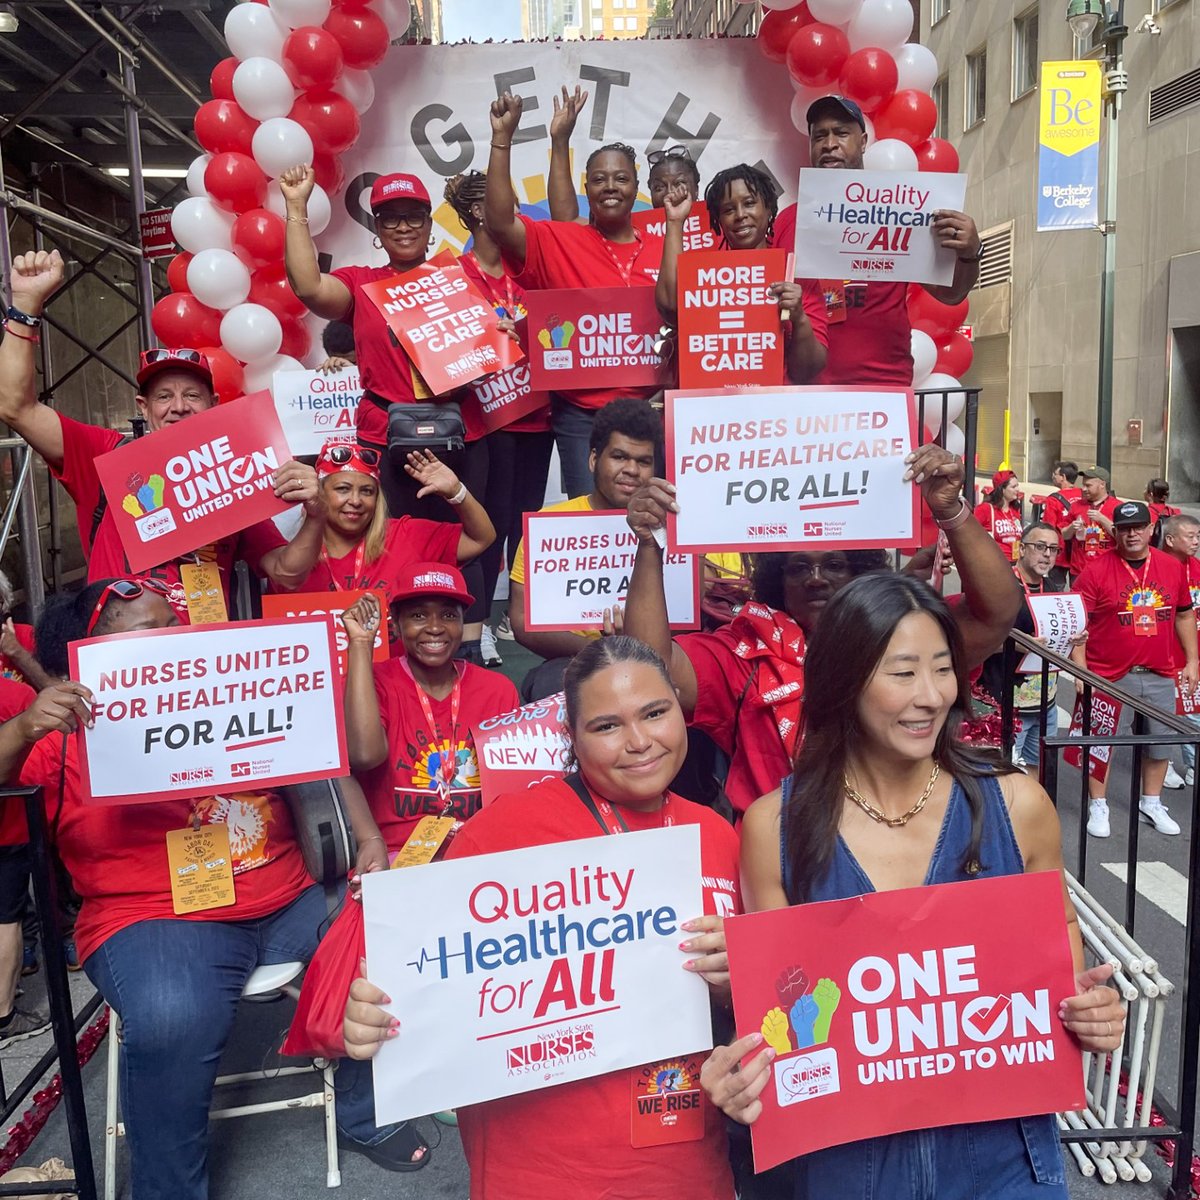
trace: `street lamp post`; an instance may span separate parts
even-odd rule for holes
[[[1114,355],[1114,328],[1117,214],[1118,123],[1122,97],[1128,86],[1128,76],[1123,63],[1123,45],[1128,32],[1124,22],[1124,0],[1117,0],[1111,11],[1106,0],[1070,0],[1067,10],[1067,21],[1074,35],[1086,42],[1100,22],[1104,21],[1106,148],[1104,180],[1104,211],[1101,229],[1104,244],[1100,321],[1101,326],[1098,370],[1096,462],[1105,469],[1111,470]]]

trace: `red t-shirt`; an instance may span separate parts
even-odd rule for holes
[[[1090,562],[1113,548],[1115,543],[1102,527],[1088,519],[1088,512],[1094,510],[1099,512],[1110,521],[1121,501],[1116,496],[1108,496],[1097,506],[1082,497],[1071,502],[1064,525],[1071,523],[1078,517],[1082,517],[1085,524],[1084,532],[1065,542],[1068,549],[1068,564],[1072,576],[1080,573]]]
[[[522,215],[520,219],[526,228],[526,255],[523,269],[512,276],[525,290],[588,289],[627,286],[652,286],[656,283],[663,250],[662,238],[643,232],[637,242],[617,243],[607,240],[593,226],[549,220],[535,221]],[[582,409],[597,410],[618,397],[650,397],[656,387],[626,388],[582,389],[563,394]],[[510,262],[506,266],[511,270],[516,265]]]
[[[1193,609],[1197,622],[1198,630],[1200,630],[1200,559],[1190,555],[1185,564]]]
[[[1043,507],[1042,520],[1055,528],[1060,530],[1072,520],[1070,509],[1073,502],[1082,498],[1082,490],[1077,487],[1069,487],[1053,493],[1048,497]]]
[[[28,841],[28,827],[25,815],[25,800],[16,798],[0,801],[0,846],[20,845]],[[7,722],[30,706],[36,698],[34,690],[25,683],[12,678],[0,677],[0,723]],[[16,626],[19,629],[29,627]]]
[[[94,516],[101,494],[100,480],[95,468],[95,459],[115,448],[122,439],[121,434],[103,427],[82,423],[58,412],[62,430],[64,453],[62,469],[50,471],[63,485],[74,503],[81,542],[88,564],[88,582],[131,574],[111,511],[106,507],[92,543]],[[234,561],[244,559],[254,573],[261,574],[261,560],[269,551],[288,543],[272,521],[262,521],[196,552],[196,558],[207,561],[212,558],[217,562],[228,601]],[[180,563],[193,560],[189,556],[161,564],[139,573],[171,585],[170,601],[184,624],[189,620],[179,569]]]
[[[907,284],[900,283],[845,281],[843,285],[844,319],[829,322],[826,366],[814,382],[827,385],[906,387],[912,386],[911,325],[907,307]],[[792,204],[778,213],[775,220],[772,246],[792,251],[795,242],[796,206]]]
[[[48,735],[35,745],[22,770],[21,783],[43,785],[47,819],[64,864],[83,902],[74,932],[81,961],[85,961],[108,937],[139,921],[161,919],[240,921],[264,917],[281,909],[311,885],[286,803],[276,794],[241,793],[188,800],[113,806],[83,805],[76,736]],[[178,917],[173,908],[165,834],[189,826],[194,810],[206,824],[226,823],[229,827],[236,889],[236,904]]]
[[[642,1200],[646,1197],[677,1196],[692,1200],[731,1200],[734,1191],[727,1158],[723,1116],[705,1100],[705,1136],[700,1140],[636,1149],[631,1146],[631,1072],[617,1072],[458,1109],[460,1128],[470,1171],[470,1200]],[[450,845],[448,859],[596,837],[601,830],[566,782],[552,779],[527,791],[500,796],[462,830]],[[705,914],[728,915],[740,911],[737,834],[713,811],[672,795],[669,806],[673,823],[699,825]],[[621,810],[631,831],[661,827],[662,814]]]
[[[1151,514],[1152,522],[1156,523],[1172,516],[1179,515],[1181,511],[1179,508],[1164,502],[1147,502],[1147,506]]]
[[[33,626],[27,624],[14,622],[13,627],[16,639],[20,646],[30,654],[36,657],[36,652]],[[0,654],[0,679],[7,679],[21,683],[25,683],[25,678],[19,669],[7,655]]]
[[[517,709],[521,702],[515,686],[506,677],[471,664],[461,664],[461,690],[457,723],[453,721],[453,696],[438,700],[427,696],[434,727],[431,731],[406,659],[401,657],[374,666],[374,679],[381,720],[389,744],[389,762],[369,773],[363,780],[373,814],[390,853],[401,848],[422,815],[439,815],[444,807],[436,785],[443,762],[452,754],[456,770],[449,784],[453,807],[449,815],[466,820],[481,807],[480,773],[470,728],[484,719]]]
[[[1074,588],[1082,595],[1088,617],[1089,636],[1085,646],[1087,667],[1105,679],[1119,679],[1135,666],[1143,666],[1163,676],[1173,676],[1185,663],[1174,625],[1177,611],[1191,609],[1192,600],[1185,566],[1169,554],[1151,548],[1144,564],[1134,567],[1114,552],[1098,555],[1079,575]],[[1139,627],[1153,631],[1149,637],[1138,634]],[[1139,609],[1145,620],[1139,622]]]
[[[1004,548],[1011,558],[1016,559],[1017,544],[1020,540],[1022,530],[1021,513],[1018,507],[1008,507],[1000,509],[985,500],[974,508],[974,517],[988,532],[996,542]]]

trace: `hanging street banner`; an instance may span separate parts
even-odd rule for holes
[[[1037,231],[1054,231],[1070,229],[1096,229],[1099,225],[1099,161],[1102,112],[1102,67],[1097,60],[1045,62],[1041,64],[1037,218]]]
[[[487,718],[472,727],[472,736],[480,771],[482,802],[485,806],[504,793],[522,791],[549,778],[558,778],[566,773],[570,744],[566,731],[565,699],[562,692],[525,705],[513,711]]]
[[[350,367],[328,375],[316,370],[290,370],[276,372],[272,378],[271,389],[274,405],[293,456],[317,455],[328,438],[355,432],[355,417],[363,389],[357,367]]]

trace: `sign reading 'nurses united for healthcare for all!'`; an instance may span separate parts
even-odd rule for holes
[[[912,1129],[1083,1109],[1081,1052],[1057,1016],[1061,1000],[1076,993],[1060,873],[1044,872],[876,893],[728,918],[725,926],[738,1037],[759,1032],[777,1054],[761,1097],[763,1112],[751,1127],[755,1169],[761,1171],[813,1150]]]
[[[1037,230],[1096,229],[1099,223],[1099,151],[1101,116],[1101,64],[1094,60],[1041,63],[1037,220]]]
[[[373,1066],[376,1117],[379,1124],[536,1090],[712,1047],[709,995],[703,980],[682,968],[680,923],[703,913],[698,826],[674,826],[441,862],[364,876],[362,896],[366,935],[367,977],[391,997],[390,1012],[400,1020],[400,1035],[383,1045]]]

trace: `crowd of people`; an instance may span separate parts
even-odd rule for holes
[[[886,550],[764,551],[706,565],[705,586],[736,578],[745,593],[701,631],[672,637],[664,590],[661,533],[678,504],[664,473],[663,420],[652,387],[552,392],[543,408],[494,433],[464,424],[462,450],[446,454],[388,445],[395,409],[436,398],[361,288],[422,265],[431,243],[433,199],[420,178],[396,173],[375,180],[368,201],[385,265],[344,264],[322,273],[307,222],[314,168],[302,163],[282,174],[288,280],[308,309],[331,322],[326,371],[356,362],[364,389],[353,436],[330,440],[313,462],[283,463],[271,485],[300,514],[290,538],[268,521],[135,576],[130,570],[94,464],[123,435],[69,418],[36,398],[36,326],[65,273],[57,251],[18,254],[11,268],[12,307],[0,347],[0,418],[33,447],[73,499],[89,580],[82,590],[53,597],[24,641],[6,625],[0,644],[10,666],[0,681],[0,763],[5,779],[43,786],[52,841],[81,900],[74,936],[83,969],[122,1020],[121,1086],[134,1200],[204,1200],[208,1192],[207,1114],[218,1064],[245,981],[258,964],[310,959],[329,916],[324,891],[307,876],[287,804],[272,790],[99,809],[83,803],[78,735],[92,723],[91,692],[68,675],[68,642],[190,623],[183,566],[215,563],[230,606],[236,560],[273,592],[368,592],[343,611],[348,777],[339,782],[358,850],[351,878],[386,869],[425,815],[461,822],[446,854],[457,859],[610,833],[680,823],[700,826],[705,909],[686,924],[682,966],[705,979],[726,1045],[698,1055],[707,1100],[702,1137],[651,1147],[630,1146],[628,1080],[622,1072],[465,1108],[459,1117],[476,1199],[646,1197],[672,1188],[700,1200],[851,1195],[1066,1196],[1052,1115],[850,1142],[755,1178],[740,1128],[756,1119],[773,1052],[759,1034],[733,1040],[723,916],[976,877],[1062,869],[1057,815],[1033,774],[961,739],[974,680],[1017,701],[1017,759],[1036,769],[1040,748],[1038,710],[1055,699],[1038,677],[1006,677],[999,649],[1012,626],[1033,631],[1028,597],[1069,587],[1084,596],[1089,626],[1073,650],[1081,665],[1173,712],[1175,678],[1196,689],[1200,522],[1167,508],[1163,480],[1151,481],[1146,503],[1111,497],[1107,471],[1060,462],[1040,516],[1025,524],[1016,475],[1001,470],[979,505],[963,495],[964,463],[936,444],[915,448],[905,467],[962,586],[949,603],[930,587],[921,556],[898,572]],[[569,168],[569,139],[587,94],[564,89],[551,124],[550,221],[521,214],[508,167],[522,103],[508,94],[493,102],[488,170],[454,177],[443,193],[472,239],[461,265],[509,332],[520,334],[527,292],[548,288],[653,287],[662,319],[672,323],[683,224],[702,198],[723,249],[792,246],[796,215],[757,166],[734,163],[704,180],[683,146],[654,152],[645,186],[667,223],[661,240],[631,221],[641,185],[636,151],[614,142],[587,158],[582,219]],[[905,284],[774,281],[786,348],[783,384],[911,387],[913,370]],[[529,630],[521,517],[543,505],[554,446],[562,468],[563,511],[623,510],[638,545],[625,606],[605,609],[602,629]],[[434,1153],[415,1124],[375,1125],[369,1059],[404,1023],[380,990],[360,977],[347,998],[337,1114],[341,1145],[392,1171],[421,1170]],[[565,778],[483,804],[471,726],[562,689],[574,766]],[[173,906],[164,839],[189,824],[228,824],[252,812],[262,836],[234,857],[235,904],[178,915]],[[47,1019],[15,1005],[27,871],[24,824],[6,812],[0,845],[0,1047],[45,1029]],[[201,351],[180,346],[141,354],[136,404],[150,435],[214,406],[212,369]],[[1087,971],[1070,903],[1065,904],[1078,990],[1062,999],[1061,1020],[1083,1048],[1102,1054],[1120,1045],[1124,1015],[1103,967]],[[854,101],[827,95],[807,110],[813,168],[861,170],[867,123]],[[956,257],[952,284],[930,290],[945,303],[961,301],[977,279],[982,242],[970,216],[939,212],[932,235]],[[490,618],[502,565],[508,564],[510,634],[542,660],[517,687],[503,675]],[[1166,760],[1146,754],[1140,812],[1162,833],[1180,832],[1160,799]],[[1107,800],[1094,787],[1089,833],[1108,836]],[[932,1153],[939,1181],[918,1192],[909,1184]],[[389,625],[392,657],[374,662],[376,634]],[[561,1117],[565,1100],[587,1115],[588,1133]]]

